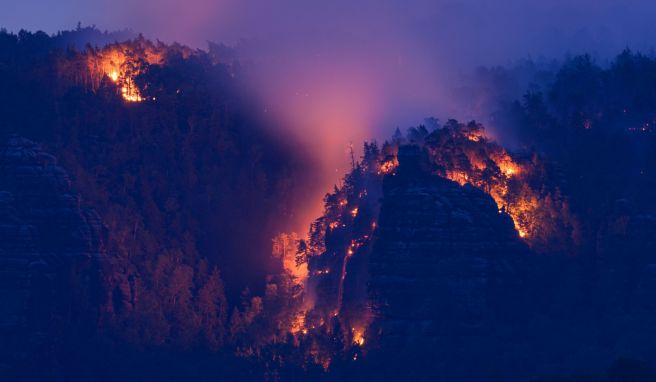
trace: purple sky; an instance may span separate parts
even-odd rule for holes
[[[351,140],[357,147],[365,138],[389,136],[394,127],[419,123],[427,116],[469,118],[467,111],[455,103],[450,91],[460,75],[479,65],[507,64],[526,57],[562,58],[565,53],[591,52],[604,59],[628,46],[650,52],[656,39],[656,1],[650,0],[457,0],[260,0],[0,0],[0,26],[16,32],[21,28],[51,32],[72,28],[79,22],[110,30],[126,28],[169,42],[173,40],[201,47],[209,40],[231,44],[247,38],[259,64],[254,83],[268,113],[296,132],[321,143],[327,168],[335,168],[340,175],[348,158],[344,151]]]
[[[262,39],[291,39],[305,43],[309,40],[326,39],[337,41],[348,39],[368,44],[375,40],[393,37],[429,50],[441,53],[451,52],[458,57],[500,63],[509,58],[543,55],[557,55],[566,51],[593,50],[601,52],[615,51],[627,44],[641,48],[653,46],[649,40],[656,30],[653,18],[656,14],[656,2],[645,0],[553,0],[545,1],[523,0],[336,0],[329,1],[293,0],[62,0],[1,0],[0,25],[10,30],[27,29],[40,29],[50,32],[72,28],[79,21],[86,25],[94,24],[104,29],[130,28],[167,41],[176,40],[191,44],[203,45],[208,38],[233,43],[241,38]]]

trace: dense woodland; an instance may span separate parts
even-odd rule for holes
[[[182,47],[168,47],[164,65],[152,65],[136,79],[158,102],[126,103],[106,76],[100,89],[92,89],[83,81],[86,55],[96,51],[95,43],[121,37],[84,29],[51,37],[43,33],[0,33],[0,127],[4,138],[14,133],[42,144],[68,172],[75,189],[82,195],[83,202],[99,212],[107,229],[103,249],[108,259],[102,265],[96,324],[102,333],[138,347],[220,350],[229,337],[229,317],[233,309],[242,307],[243,293],[264,294],[266,275],[280,273],[280,266],[271,256],[271,238],[291,224],[306,195],[303,191],[313,176],[312,162],[293,141],[272,135],[270,122],[262,118],[240,84],[237,62],[221,63],[214,53],[195,52],[183,58]],[[137,38],[131,47],[138,50],[145,40]],[[88,44],[82,51],[76,48],[84,38]],[[232,326],[240,325],[235,315]]]
[[[653,213],[656,205],[648,191],[654,188],[656,165],[656,154],[653,149],[656,141],[655,111],[653,106],[656,99],[656,60],[649,56],[627,50],[618,55],[608,66],[599,65],[588,55],[574,57],[566,61],[555,75],[553,82],[546,89],[536,88],[526,93],[521,100],[516,101],[499,112],[499,118],[516,133],[523,145],[537,148],[562,168],[568,196],[575,201],[577,212],[586,215],[586,220],[593,224],[600,218],[597,214],[609,208],[612,203],[624,199],[635,208],[645,213]]]
[[[98,87],[88,85],[85,58],[113,41],[134,38],[126,45],[135,52],[155,44],[126,32],[107,34],[89,27],[51,37],[40,32],[0,33],[0,134],[4,137],[16,134],[42,144],[68,172],[82,202],[99,212],[106,229],[102,247],[107,259],[100,264],[99,290],[93,300],[93,338],[63,340],[50,370],[37,372],[42,378],[104,375],[108,380],[149,378],[254,379],[358,378],[377,367],[374,360],[359,368],[353,362],[352,334],[338,327],[353,322],[335,320],[332,331],[312,334],[336,357],[329,372],[308,358],[313,342],[300,343],[283,329],[289,327],[298,308],[298,291],[278,259],[271,257],[271,238],[290,229],[317,175],[311,156],[292,140],[272,133],[275,126],[260,113],[241,80],[242,67],[223,46],[211,45],[207,53],[176,45],[157,45],[165,51],[162,64],[141,64],[136,82],[149,96],[145,102],[125,103],[118,88],[105,76]],[[534,196],[546,228],[535,232],[533,250],[546,258],[545,269],[553,277],[569,256],[600,280],[607,276],[623,280],[629,290],[637,271],[654,262],[654,242],[643,239],[656,225],[653,190],[656,185],[656,58],[625,50],[606,66],[596,62],[588,55],[576,56],[534,74],[532,85],[519,100],[497,99],[492,118],[499,137],[512,137],[512,153],[492,143],[467,140],[463,131],[479,134],[483,126],[449,121],[443,125],[435,120],[396,134],[380,147],[366,143],[362,161],[354,161],[353,171],[325,198],[326,212],[310,228],[310,241],[300,243],[298,262],[309,262],[312,270],[322,269],[326,247],[343,254],[354,240],[368,233],[377,213],[382,164],[393,161],[398,144],[417,144],[431,151],[435,173],[453,179],[453,170],[472,171],[469,152],[486,159],[511,154],[514,161],[535,170],[520,183],[507,182],[499,165],[493,172],[475,173],[482,189],[501,183],[510,190],[504,198]],[[654,380],[653,364],[621,359],[603,375],[544,378],[540,381],[585,381]],[[366,284],[346,284],[348,292],[331,290],[323,314],[344,303],[360,313]],[[564,275],[555,298],[566,296],[572,278]],[[598,291],[621,304],[624,290]],[[489,77],[514,75],[500,69],[484,72]],[[330,223],[344,223],[344,229],[329,230]],[[567,296],[567,304],[576,304],[578,296]]]

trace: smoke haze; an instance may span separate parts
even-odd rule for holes
[[[656,14],[656,3],[631,0],[544,1],[520,0],[415,0],[360,1],[248,0],[153,0],[141,1],[119,0],[62,0],[55,9],[47,0],[1,0],[0,26],[16,31],[22,28],[33,30],[42,29],[50,33],[74,27],[77,22],[110,30],[127,28],[167,42],[177,41],[203,48],[208,40],[240,46],[255,66],[251,80],[263,104],[263,111],[290,129],[316,152],[323,164],[327,184],[335,182],[349,165],[348,147],[351,141],[357,150],[365,139],[388,137],[396,126],[403,128],[419,123],[427,116],[467,119],[481,114],[452,92],[463,75],[480,65],[504,65],[526,58],[562,58],[564,54],[588,52],[603,60],[627,47],[649,52],[653,48],[649,41],[656,32],[651,15]]]

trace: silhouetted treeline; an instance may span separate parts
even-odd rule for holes
[[[562,191],[570,198],[572,210],[582,218],[584,242],[580,252],[590,255],[602,255],[604,243],[598,243],[597,236],[608,230],[613,220],[625,215],[653,215],[656,210],[656,200],[652,197],[656,184],[656,121],[656,58],[626,50],[619,55],[608,65],[602,66],[587,55],[570,58],[552,76],[553,80],[542,86],[532,88],[523,97],[498,111],[495,116],[498,127],[515,137],[521,146],[538,150],[555,165],[561,176]]]

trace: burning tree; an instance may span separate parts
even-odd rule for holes
[[[60,78],[70,79],[74,82],[82,85],[87,89],[94,92],[109,84],[113,84],[116,88],[116,92],[126,102],[141,102],[149,98],[144,94],[145,86],[139,84],[139,77],[148,71],[151,66],[164,64],[168,57],[178,53],[185,57],[191,56],[192,52],[189,48],[173,45],[169,46],[162,43],[154,43],[142,37],[132,40],[106,45],[101,48],[88,47],[84,51],[75,53],[58,61],[58,74]]]
[[[552,251],[563,251],[571,249],[576,223],[569,210],[569,205],[556,185],[550,184],[545,165],[535,153],[525,160],[513,155],[488,137],[483,126],[474,122],[462,124],[450,119],[444,127],[433,132],[425,138],[424,145],[435,167],[436,174],[457,182],[462,185],[468,183],[488,193],[495,201],[501,213],[506,213],[511,216],[519,236],[533,248],[541,252]]]

